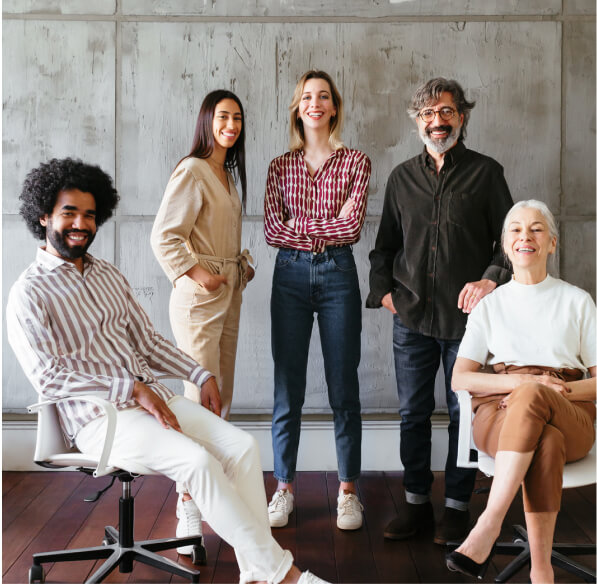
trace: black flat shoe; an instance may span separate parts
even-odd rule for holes
[[[446,565],[449,570],[462,573],[475,578],[482,579],[485,575],[489,564],[495,552],[495,543],[486,559],[482,564],[477,563],[468,557],[456,551],[454,551],[446,555]]]

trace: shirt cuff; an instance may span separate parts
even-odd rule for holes
[[[511,278],[511,272],[507,269],[494,265],[490,265],[485,271],[481,279],[488,279],[494,281],[498,286],[507,283]]]
[[[365,305],[368,308],[380,308],[382,305],[381,301],[383,297],[385,294],[381,296],[372,292],[370,292],[366,300]]]
[[[294,231],[298,234],[303,235],[308,235],[309,231],[309,217],[297,217],[295,221]]]
[[[189,270],[193,267],[198,264],[197,260],[192,257],[188,257],[183,261],[175,267],[171,266],[168,266],[167,275],[172,284],[175,286],[175,282]]]
[[[190,381],[199,387],[200,387],[211,377],[216,377],[212,373],[205,369],[199,366],[197,366],[192,372],[189,378]]]
[[[125,403],[133,398],[133,392],[136,379],[133,375],[130,378],[114,379],[114,383],[109,394],[109,401],[119,404]]]

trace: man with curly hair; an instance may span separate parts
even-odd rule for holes
[[[282,549],[271,536],[258,447],[254,438],[220,418],[220,395],[213,375],[155,331],[124,276],[111,264],[87,253],[99,226],[111,217],[119,198],[110,177],[99,168],[70,158],[51,160],[28,173],[21,196],[21,213],[31,231],[46,244],[38,249],[36,259],[10,289],[7,311],[8,338],[27,377],[43,399],[56,400],[61,426],[66,439],[85,453],[100,454],[108,420],[96,406],[67,398],[92,395],[111,401],[117,410],[117,425],[109,463],[124,469],[140,464],[185,486],[199,505],[212,528],[235,549],[242,582],[261,581],[315,583],[323,581],[295,567],[290,552]],[[201,405],[175,394],[156,379],[160,373],[194,382],[200,389]],[[187,525],[182,516],[177,529],[177,536],[198,535],[201,525]]]

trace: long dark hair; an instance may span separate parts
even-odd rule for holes
[[[245,140],[245,119],[243,106],[238,97],[233,93],[227,90],[215,90],[206,95],[201,106],[198,116],[193,140],[190,152],[176,166],[186,158],[191,157],[206,159],[212,154],[214,147],[213,120],[216,107],[218,103],[225,99],[231,99],[236,102],[240,109],[242,120],[241,132],[233,146],[227,150],[224,166],[228,170],[232,172],[236,180],[240,180],[242,191],[242,207],[246,210],[246,193]]]

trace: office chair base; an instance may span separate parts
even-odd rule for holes
[[[121,572],[127,573],[132,571],[134,560],[188,579],[192,582],[199,582],[200,571],[186,568],[154,552],[175,548],[182,545],[202,546],[202,538],[195,536],[180,538],[172,538],[134,542],[131,547],[124,547],[119,544],[119,532],[114,527],[106,527],[105,532],[104,545],[86,548],[39,553],[33,554],[33,564],[29,572],[29,584],[36,582],[43,583],[45,579],[45,574],[41,564],[49,562],[106,559],[96,572],[85,581],[90,584],[103,581],[117,566]]]
[[[530,551],[528,541],[528,535],[525,529],[519,525],[514,525],[513,528],[516,533],[513,543],[506,543],[500,542],[496,543],[496,554],[517,556],[495,577],[494,582],[499,583],[505,583],[523,568],[530,565]],[[595,544],[559,544],[554,542],[552,546],[552,564],[582,579],[586,582],[596,583],[596,575],[593,570],[576,562],[563,554],[574,555],[595,555]]]

